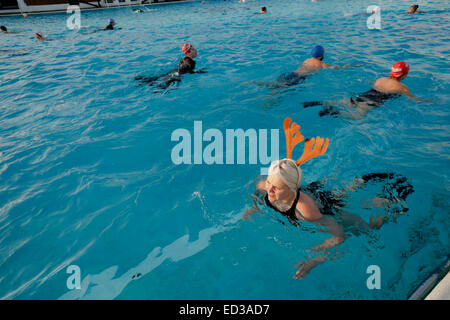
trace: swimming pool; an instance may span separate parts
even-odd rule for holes
[[[1,17],[0,23],[22,34],[1,36],[0,97],[0,298],[10,299],[405,299],[434,268],[449,257],[449,125],[448,20],[441,1],[430,1],[419,15],[405,15],[409,1],[270,1],[248,1],[244,3],[213,1],[154,6],[158,10],[139,15],[126,8],[81,12],[82,31],[76,32],[66,29],[67,14],[53,14],[24,17]],[[309,257],[311,247],[322,242],[326,236],[316,232],[306,222],[301,229],[279,223],[275,214],[266,209],[262,218],[255,213],[252,221],[242,221],[243,212],[251,205],[252,181],[259,175],[261,165],[175,165],[171,160],[173,130],[184,128],[193,132],[194,121],[202,121],[203,129],[280,129],[287,115],[302,126],[304,137],[319,136],[331,138],[327,153],[303,165],[305,184],[328,177],[327,188],[343,186],[354,178],[373,172],[396,172],[408,178],[415,191],[407,198],[408,212],[374,232],[351,237],[336,249],[343,257],[320,265],[304,279],[293,281],[297,263]],[[388,101],[359,121],[317,116],[318,109],[300,107],[304,101],[341,99],[368,90],[376,78],[388,75],[392,63],[401,60],[409,62],[412,68],[404,83],[419,97],[433,99],[433,103],[418,104],[403,98]],[[274,96],[267,88],[246,82],[275,80],[282,72],[295,70],[317,43],[325,46],[325,62],[333,64],[365,64],[360,67],[338,70],[323,70],[309,77],[301,86]],[[198,50],[197,67],[208,69],[206,74],[185,75],[179,86],[166,93],[155,94],[151,87],[136,84],[136,75],[150,75],[172,70],[181,56],[180,44],[184,42],[192,42]],[[374,188],[352,195],[347,208],[367,220],[371,213],[380,214],[382,210],[361,203],[380,191]],[[365,8],[374,3],[381,7],[382,30],[367,29]],[[381,290],[368,290],[366,268],[376,264],[381,270]],[[81,267],[81,291],[66,288],[68,265]],[[114,17],[121,31],[89,33],[106,25],[109,17]],[[31,35],[38,30],[54,40],[40,43]],[[284,136],[280,131],[280,157],[285,155]],[[268,15],[253,15],[266,4]]]

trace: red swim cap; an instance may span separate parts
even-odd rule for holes
[[[181,49],[184,54],[188,54],[192,48],[193,47],[192,45],[188,43],[185,43],[181,45]]]
[[[399,62],[397,62],[392,66],[390,76],[392,78],[400,78],[408,74],[409,70],[409,64],[405,62],[401,61]]]

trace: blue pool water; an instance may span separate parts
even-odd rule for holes
[[[420,15],[405,15],[410,1],[248,1],[242,4],[237,1],[206,1],[154,6],[156,11],[136,15],[128,8],[81,12],[82,31],[67,30],[65,13],[1,18],[0,23],[22,34],[0,36],[0,240],[0,299],[404,299],[440,264],[449,257],[450,135],[449,118],[449,37],[448,2],[428,1]],[[305,279],[293,280],[297,263],[311,256],[310,248],[327,238],[307,223],[298,228],[277,222],[279,217],[267,209],[245,222],[241,216],[251,204],[250,196],[261,166],[252,164],[232,165],[173,165],[171,133],[181,127],[193,132],[194,121],[202,121],[203,129],[215,128],[225,133],[226,129],[279,129],[288,115],[301,125],[304,137],[319,136],[331,138],[327,153],[303,165],[304,184],[327,177],[327,189],[342,187],[354,178],[372,172],[394,172],[407,177],[415,191],[406,199],[409,211],[376,231],[349,238],[335,250],[343,257],[317,266]],[[388,76],[391,64],[404,59],[412,66],[404,82],[417,96],[434,101],[420,104],[401,98],[390,100],[358,121],[318,116],[318,108],[303,109],[301,101],[341,99],[368,90],[377,77]],[[321,70],[294,90],[271,95],[271,89],[246,82],[275,80],[283,72],[295,70],[317,43],[326,49],[325,62],[333,64],[365,64],[358,68]],[[181,57],[180,43],[191,42],[198,48],[197,68],[205,67],[209,73],[186,75],[178,87],[166,93],[154,94],[151,86],[139,86],[133,78],[138,75],[154,75],[171,70]],[[382,209],[361,204],[381,191],[375,186],[351,195],[346,209],[368,221],[369,215],[383,213]],[[371,4],[381,5],[381,30],[367,29],[365,9]],[[66,285],[68,265],[81,267],[81,290],[69,290]],[[366,268],[377,264],[381,270],[381,290],[368,290]],[[89,33],[97,28],[104,27],[112,16],[121,31]],[[38,42],[32,35],[37,29],[56,41]],[[280,131],[280,156],[285,156],[284,134]],[[254,15],[263,4],[269,8],[267,15]]]

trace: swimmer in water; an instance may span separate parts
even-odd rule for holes
[[[198,52],[197,51],[192,45],[188,43],[185,43],[181,45],[181,49],[183,53],[184,53],[186,57],[182,59],[186,59],[186,58],[192,62],[195,68],[195,62],[193,59],[197,57]]]
[[[0,26],[0,31],[1,33],[14,34],[18,34],[21,32],[12,32],[8,30],[6,26]]]
[[[267,9],[265,6],[261,8],[259,14],[266,14],[267,13]]]
[[[311,58],[306,59],[295,71],[286,72],[280,75],[275,82],[259,82],[251,81],[245,83],[255,83],[259,85],[276,89],[281,89],[290,87],[295,86],[305,81],[308,75],[318,71],[323,68],[329,68],[342,69],[361,66],[362,64],[340,66],[332,65],[322,62],[324,58],[324,49],[321,45],[317,45],[312,49],[311,54]],[[270,94],[272,95],[277,93],[279,91],[275,90]]]
[[[300,65],[298,69],[293,72],[300,76],[305,76],[318,71],[323,68],[327,68],[342,69],[360,66],[363,64],[339,66],[335,65],[331,65],[323,62],[324,56],[324,49],[321,45],[316,45],[311,52],[311,58],[307,59]]]
[[[287,158],[280,160],[275,160],[270,166],[267,179],[258,181],[253,199],[253,207],[244,212],[244,220],[247,220],[252,213],[260,210],[257,204],[265,205],[284,216],[293,226],[299,226],[302,221],[308,221],[326,229],[320,232],[330,233],[332,237],[327,239],[321,244],[314,247],[311,251],[320,252],[318,256],[307,261],[301,262],[295,266],[300,269],[294,274],[294,279],[305,278],[314,267],[330,259],[336,259],[326,250],[341,244],[348,237],[346,231],[356,234],[372,229],[378,229],[385,223],[387,216],[381,215],[374,219],[372,214],[369,224],[359,216],[343,211],[345,192],[352,191],[371,181],[387,181],[384,189],[387,194],[384,198],[377,198],[388,208],[394,208],[393,203],[403,202],[410,193],[414,192],[412,186],[408,184],[406,178],[399,177],[393,174],[377,173],[365,175],[360,179],[355,179],[353,183],[342,190],[334,191],[323,190],[323,184],[315,182],[303,187],[301,185],[303,173],[299,166],[309,160],[324,153],[328,146],[328,139],[325,140],[319,137],[305,140],[305,146],[303,154],[297,161],[291,159],[293,148],[304,139],[299,130],[300,126],[294,122],[290,128],[292,119],[286,118],[284,122],[284,128],[286,136],[287,150]],[[395,206],[396,212],[402,214],[408,210],[407,208]]]
[[[133,9],[133,12],[138,13],[144,13],[144,10],[143,10],[139,8],[135,9]]]
[[[164,90],[168,89],[172,84],[176,84],[181,82],[181,75],[188,73],[192,74],[195,73],[206,73],[205,69],[195,71],[196,62],[193,59],[197,57],[197,50],[190,44],[186,43],[181,45],[181,49],[185,56],[179,62],[177,68],[169,72],[159,76],[141,76],[135,77],[135,81],[136,80]]]
[[[391,69],[390,77],[386,77],[377,79],[370,90],[361,94],[354,98],[352,97],[348,100],[341,100],[335,103],[331,102],[323,102],[315,101],[302,103],[304,107],[323,106],[323,110],[319,112],[319,116],[330,115],[335,116],[339,115],[353,119],[361,119],[372,109],[380,106],[387,100],[398,97],[402,95],[417,102],[431,102],[431,100],[419,98],[412,94],[408,87],[402,84],[401,81],[406,78],[410,67],[408,63],[401,61],[394,64]],[[342,105],[346,105],[347,110],[340,110],[333,104]]]
[[[415,5],[410,6],[409,10],[405,13],[413,13],[411,14],[417,13],[421,13],[418,11],[417,10],[419,6],[420,5],[415,4]]]
[[[90,33],[91,34],[103,31],[112,30],[121,30],[121,28],[115,28],[116,23],[114,19],[112,18],[109,19],[109,24],[104,28],[98,29]]]
[[[48,40],[42,35],[44,34],[40,31],[39,31],[34,34],[35,38],[36,38],[41,41]]]
[[[112,18],[110,18],[109,23],[103,30],[114,30],[114,25],[116,24],[114,19]]]

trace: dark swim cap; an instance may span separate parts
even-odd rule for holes
[[[312,57],[317,58],[318,58],[324,55],[324,48],[322,46],[318,45],[314,47],[311,52]]]
[[[181,59],[178,65],[178,71],[180,74],[191,73],[195,68],[195,61],[189,57],[183,57],[185,58]]]
[[[0,30],[5,31],[6,33],[7,29],[5,26],[4,26],[0,26]]]

